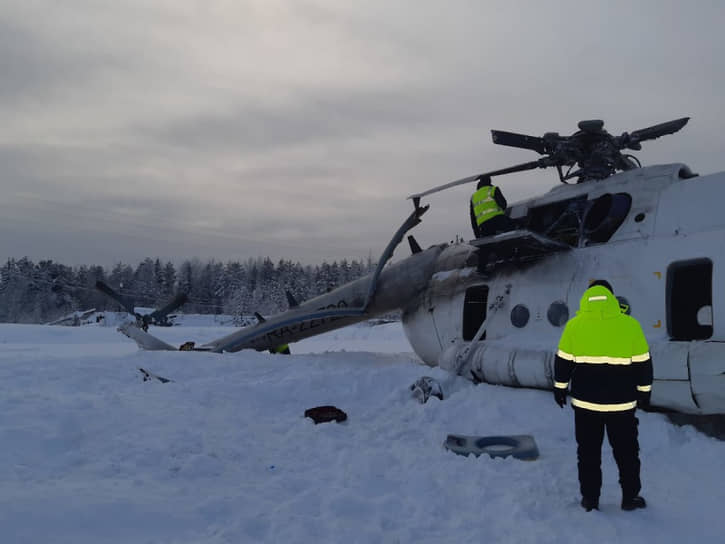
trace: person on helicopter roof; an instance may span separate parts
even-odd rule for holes
[[[555,359],[554,394],[556,403],[563,409],[571,383],[571,403],[575,412],[575,435],[577,443],[578,473],[582,498],[581,505],[587,512],[598,508],[602,481],[601,460],[601,449],[605,428],[619,471],[619,480],[622,492],[621,508],[626,511],[646,507],[646,501],[639,494],[641,488],[638,434],[638,420],[635,416],[635,409],[649,405],[653,378],[653,367],[646,338],[638,321],[623,313],[610,285],[606,280],[594,280],[583,294],[577,315],[567,322],[561,337]]]
[[[478,183],[476,192],[472,195],[470,203],[470,214],[473,231],[476,238],[492,235],[513,230],[514,226],[512,221],[505,213],[507,206],[507,201],[498,187],[492,185],[490,176],[482,176]]]

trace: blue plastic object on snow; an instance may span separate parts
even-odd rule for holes
[[[472,454],[477,457],[484,453],[493,458],[500,457],[504,458],[510,456],[522,460],[536,460],[539,456],[539,451],[533,436],[529,435],[478,436],[448,435],[443,445],[447,449],[459,455],[467,456]]]

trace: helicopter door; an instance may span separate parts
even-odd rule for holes
[[[713,334],[712,305],[712,261],[706,258],[675,262],[669,265],[667,272],[666,296],[667,318],[667,329],[671,340],[680,341],[702,340],[710,338]]]
[[[471,341],[475,337],[476,333],[485,319],[487,312],[487,301],[489,288],[485,285],[470,286],[466,291],[464,301],[462,335],[464,341]],[[486,338],[486,333],[484,332],[482,340]]]

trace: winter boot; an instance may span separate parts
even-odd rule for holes
[[[640,496],[637,496],[629,498],[622,498],[621,509],[628,511],[646,507],[646,502],[644,498]]]
[[[598,510],[599,502],[598,498],[594,499],[583,497],[580,503],[581,506],[588,512],[594,509]]]

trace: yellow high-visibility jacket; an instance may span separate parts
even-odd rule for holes
[[[497,215],[503,215],[504,211],[496,201],[494,197],[497,187],[492,185],[488,185],[477,190],[472,196],[471,200],[473,207],[473,211],[477,225],[479,226]]]
[[[580,308],[576,316],[568,321],[562,334],[555,360],[555,388],[566,389],[571,385],[571,402],[574,407],[600,412],[622,411],[633,409],[637,406],[637,392],[646,393],[651,391],[653,376],[652,363],[647,342],[639,322],[635,319],[622,313],[617,300],[609,290],[602,286],[595,286],[586,290],[580,301]]]

